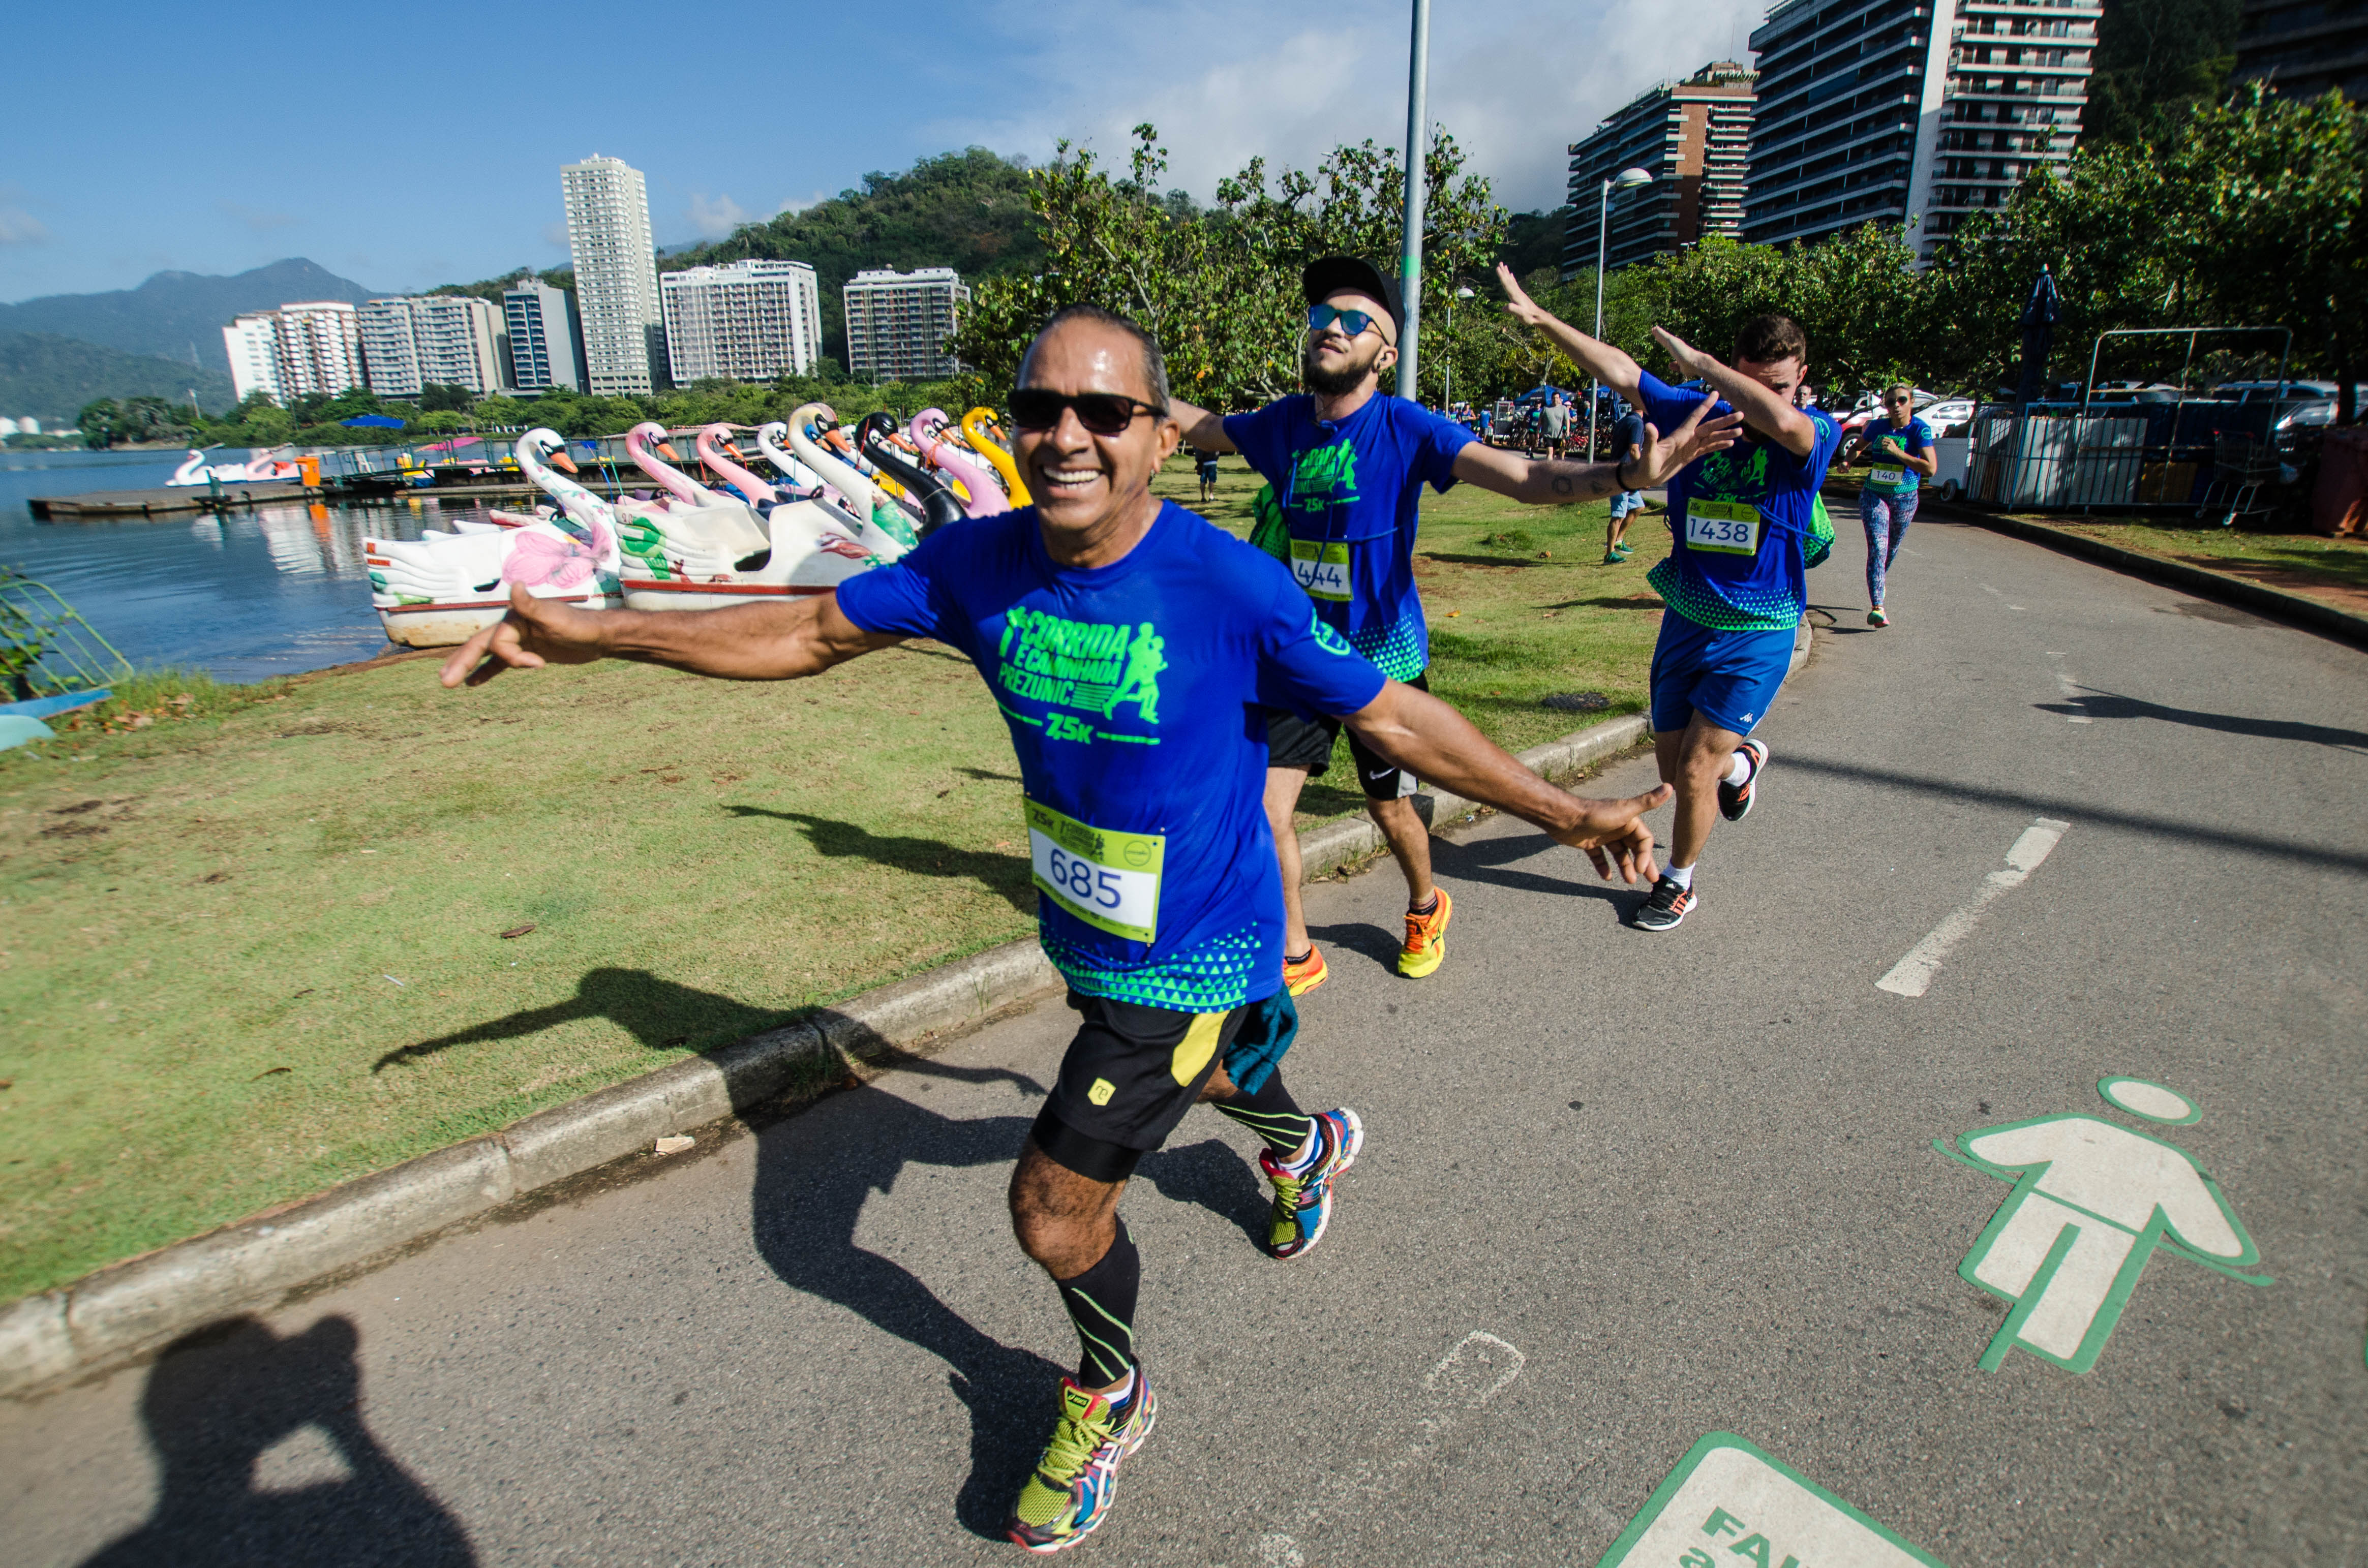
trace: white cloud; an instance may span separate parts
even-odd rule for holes
[[[727,236],[748,220],[748,213],[725,193],[712,199],[702,193],[693,193],[685,213],[696,230],[704,237],[713,239]]]
[[[1172,153],[1167,180],[1206,199],[1218,179],[1260,153],[1272,165],[1310,167],[1335,145],[1368,139],[1400,145],[1405,136],[1408,12],[1400,0],[1346,0],[1278,37],[1278,8],[1259,0],[1211,0],[1134,17],[1100,0],[1005,0],[981,17],[1009,42],[1018,70],[1038,77],[1040,87],[1023,99],[1041,107],[996,120],[946,121],[949,144],[973,142],[1040,156],[1061,136],[1090,144],[1106,158],[1124,159],[1132,124],[1151,120]],[[1706,0],[1684,12],[1590,0],[1499,0],[1486,7],[1440,7],[1432,14],[1429,113],[1465,148],[1473,169],[1492,178],[1498,201],[1517,210],[1559,205],[1566,187],[1567,147],[1639,92],[1716,59],[1742,56],[1747,35],[1765,13],[1763,0]]]
[[[45,225],[30,214],[17,207],[0,207],[0,245],[28,245],[46,244],[51,236]]]
[[[806,198],[785,199],[775,208],[775,215],[793,214],[806,210],[830,199],[828,193],[818,188]]]

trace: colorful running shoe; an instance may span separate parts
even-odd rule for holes
[[[1436,903],[1427,915],[1409,912],[1405,915],[1406,937],[1397,963],[1398,973],[1417,979],[1432,973],[1443,960],[1443,934],[1452,915],[1452,902],[1445,889],[1436,889]]]
[[[1717,799],[1723,816],[1729,821],[1739,821],[1748,814],[1755,801],[1757,782],[1769,759],[1770,749],[1764,742],[1753,738],[1744,740],[1738,749],[1751,757],[1751,769],[1745,781],[1739,785],[1731,785],[1722,780],[1717,788]]]
[[[1671,878],[1664,876],[1657,880],[1646,902],[1636,912],[1633,922],[1638,929],[1654,932],[1674,929],[1699,903],[1698,895],[1689,888],[1681,887]]]
[[[1322,984],[1328,977],[1328,967],[1320,951],[1311,945],[1308,954],[1294,961],[1286,955],[1283,974],[1288,993],[1294,997],[1303,995]]]
[[[1617,556],[1619,560],[1625,561],[1634,554],[1634,547],[1627,545],[1624,540],[1611,547],[1611,553]]]
[[[1869,610],[1867,619],[1869,626],[1876,628],[1883,628],[1888,625],[1888,617],[1884,608],[1876,605]]]
[[[1607,550],[1601,563],[1607,565],[1615,565],[1625,558],[1616,550]]]
[[[1156,1399],[1138,1364],[1133,1394],[1125,1406],[1114,1412],[1105,1397],[1079,1387],[1073,1378],[1062,1381],[1062,1417],[1035,1471],[1019,1494],[1007,1525],[1008,1538],[1034,1553],[1050,1554],[1075,1545],[1103,1522],[1112,1503],[1117,1467],[1150,1435],[1157,1415]]]
[[[1292,1259],[1312,1250],[1326,1232],[1332,1205],[1332,1184],[1355,1163],[1363,1141],[1361,1120],[1352,1109],[1341,1108],[1316,1115],[1313,1119],[1324,1149],[1313,1166],[1304,1175],[1293,1176],[1284,1170],[1270,1150],[1260,1152],[1260,1165],[1275,1189],[1269,1249],[1277,1259]]]

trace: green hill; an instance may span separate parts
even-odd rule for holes
[[[905,173],[867,173],[862,187],[763,223],[745,225],[725,239],[669,255],[661,263],[666,271],[747,258],[799,260],[815,267],[821,287],[825,353],[847,363],[841,287],[861,269],[951,266],[969,283],[983,276],[1033,270],[1044,253],[1029,207],[1025,163],[974,147],[919,160]]]
[[[186,408],[191,389],[208,412],[220,412],[233,404],[232,379],[221,370],[130,353],[90,342],[49,334],[0,332],[0,416],[35,415],[45,424],[72,422],[80,407],[96,399],[156,395]]]
[[[358,303],[372,292],[303,258],[288,258],[236,275],[220,276],[165,270],[153,275],[135,289],[89,294],[48,296],[0,306],[0,333],[50,335],[80,340],[134,355],[211,368],[227,387],[229,362],[221,329],[241,312],[273,310],[290,301],[336,300]],[[186,379],[173,388],[176,396],[188,384]]]

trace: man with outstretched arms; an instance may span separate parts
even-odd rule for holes
[[[1672,553],[1647,574],[1666,606],[1651,671],[1651,717],[1660,776],[1678,791],[1667,866],[1634,921],[1645,931],[1671,930],[1698,904],[1694,870],[1715,814],[1737,822],[1750,811],[1770,748],[1750,733],[1770,711],[1784,677],[1806,601],[1805,567],[1831,546],[1816,494],[1841,438],[1838,424],[1820,409],[1795,406],[1809,356],[1805,335],[1790,317],[1764,314],[1746,322],[1738,333],[1733,368],[1656,326],[1653,334],[1679,373],[1702,381],[1746,422],[1742,442],[1689,463],[1667,486]],[[1693,400],[1640,368],[1628,355],[1561,322],[1530,300],[1508,268],[1498,266],[1511,315],[1546,334],[1575,362],[1661,424]]]
[[[1203,449],[1239,452],[1272,486],[1288,537],[1288,563],[1324,622],[1391,678],[1427,691],[1428,631],[1412,569],[1421,487],[1445,491],[1461,478],[1529,505],[1561,505],[1613,494],[1632,486],[1616,478],[1621,465],[1542,460],[1485,444],[1459,424],[1379,389],[1382,376],[1395,366],[1403,315],[1396,288],[1370,263],[1338,256],[1312,263],[1302,275],[1308,312],[1302,365],[1308,393],[1282,398],[1256,412],[1221,417],[1178,400],[1173,406],[1188,443]],[[1432,881],[1428,830],[1412,804],[1417,776],[1375,750],[1352,725],[1349,747],[1369,807],[1405,877],[1409,893],[1399,973],[1425,977],[1440,965],[1452,902]],[[1286,913],[1285,974],[1291,994],[1302,995],[1326,979],[1326,966],[1305,930],[1293,812],[1307,778],[1326,772],[1342,721],[1283,711],[1270,720],[1265,804],[1278,852]],[[1675,430],[1693,411],[1656,410],[1661,430]],[[1732,438],[1713,420],[1704,430],[1713,442]],[[1635,485],[1646,484],[1642,460],[1629,470]]]
[[[1653,837],[1638,818],[1668,791],[1620,801],[1585,801],[1540,780],[1439,700],[1386,677],[1315,617],[1291,574],[1272,559],[1148,491],[1152,475],[1178,445],[1157,344],[1124,319],[1082,305],[1057,314],[1030,346],[1010,400],[1015,454],[1036,504],[941,528],[908,555],[814,597],[693,613],[588,612],[517,593],[509,617],[458,650],[442,670],[447,686],[490,680],[505,670],[620,656],[733,679],[796,679],[911,637],[936,638],[970,657],[1005,716],[1020,770],[1044,950],[1067,979],[1078,1029],[1015,1169],[1008,1203],[1019,1245],[1051,1275],[1079,1336],[1081,1367],[1063,1386],[1055,1432],[1007,1521],[1011,1539],[1037,1552],[1071,1546],[1105,1517],[1117,1466],[1150,1432],[1156,1403],[1134,1349],[1140,1256],[1115,1209],[1137,1158],[1161,1144],[1196,1100],[1208,1100],[1266,1143],[1260,1164],[1276,1194],[1269,1250],[1282,1259],[1303,1256],[1325,1235],[1336,1180],[1357,1158],[1365,1132],[1353,1111],[1302,1112],[1273,1065],[1297,1028],[1281,976],[1282,907],[1262,798],[1267,708],[1337,715],[1373,751],[1587,850],[1603,875],[1653,876]],[[1669,467],[1710,442],[1693,421],[1647,457]]]

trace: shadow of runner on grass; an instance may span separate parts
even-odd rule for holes
[[[721,1045],[779,1026],[790,1014],[755,1006],[729,997],[661,979],[645,971],[602,967],[582,975],[575,997],[544,1006],[522,1010],[452,1033],[398,1048],[382,1055],[373,1066],[374,1074],[462,1045],[518,1039],[578,1019],[605,1017],[632,1035],[640,1045],[652,1050],[674,1050],[693,1045]]]
[[[1021,855],[961,849],[929,838],[878,836],[860,825],[797,812],[785,812],[751,805],[728,805],[723,809],[738,818],[768,818],[803,827],[815,850],[826,858],[860,858],[894,869],[943,878],[972,878],[1023,915],[1034,915],[1037,905],[1027,858]]]
[[[376,1441],[364,1419],[358,1330],[349,1319],[334,1314],[285,1339],[254,1317],[239,1317],[185,1336],[167,1348],[148,1374],[140,1410],[161,1474],[161,1492],[149,1520],[85,1561],[82,1568],[209,1568],[261,1563],[302,1563],[313,1568],[463,1568],[477,1562],[465,1532],[436,1498]],[[322,1434],[346,1473],[285,1489],[257,1487],[256,1462],[274,1447],[309,1426]]]

